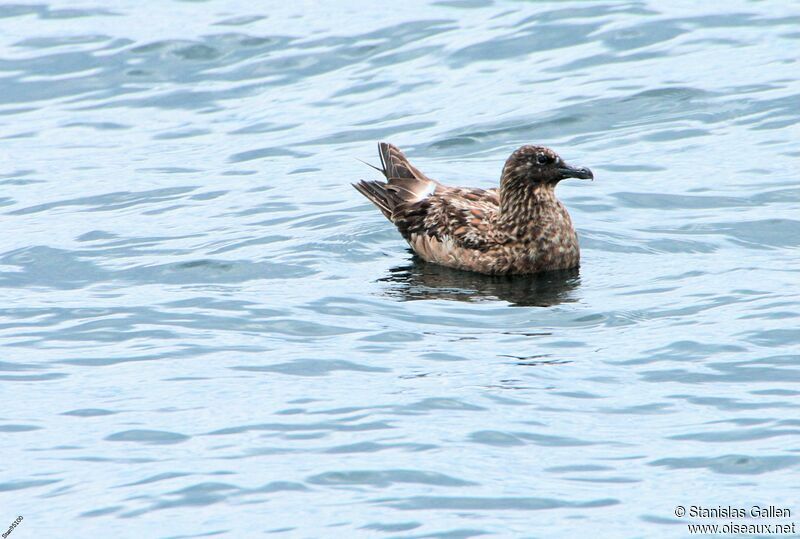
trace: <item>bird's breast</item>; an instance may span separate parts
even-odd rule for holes
[[[519,271],[526,272],[531,272],[573,268],[579,265],[580,253],[577,235],[568,214],[565,210],[553,212],[548,218],[540,220],[536,227],[531,228],[528,236],[521,242],[518,260]]]

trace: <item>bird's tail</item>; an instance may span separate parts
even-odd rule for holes
[[[390,202],[389,194],[387,191],[388,184],[380,181],[368,181],[362,180],[351,185],[373,203],[384,215],[387,219],[392,220],[392,213],[395,206],[394,201]]]
[[[361,181],[352,185],[377,206],[390,221],[395,208],[402,204],[421,200],[435,192],[439,184],[426,176],[409,162],[403,153],[396,146],[382,141],[379,145],[379,153],[381,161],[381,168],[373,167],[379,170],[386,178],[388,182],[374,181]]]

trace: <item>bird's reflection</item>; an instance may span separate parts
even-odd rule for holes
[[[434,264],[427,263],[415,256],[409,264],[390,269],[390,275],[378,280],[389,285],[385,294],[405,300],[419,300],[442,299],[468,302],[495,299],[500,299],[519,306],[538,306],[545,307],[576,300],[572,293],[581,285],[578,269],[547,272],[533,275],[492,276],[457,270]]]

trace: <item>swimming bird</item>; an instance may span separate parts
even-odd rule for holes
[[[502,171],[499,188],[493,189],[450,187],[428,177],[411,164],[404,154],[394,145],[382,141],[378,146],[382,168],[374,167],[382,173],[387,181],[361,181],[352,185],[376,206],[396,227],[415,253],[426,261],[454,268],[488,274],[526,274],[579,267],[580,258],[579,244],[569,213],[555,195],[555,188],[560,181],[567,178],[593,179],[593,173],[587,168],[569,166],[552,150],[543,146],[525,145],[514,151],[506,161]]]

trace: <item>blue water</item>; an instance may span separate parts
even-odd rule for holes
[[[674,517],[674,506],[787,506],[800,524],[800,147],[800,5],[792,2],[500,2],[469,0],[430,2],[306,2],[42,0],[0,5],[0,395],[0,532],[22,515],[10,538],[77,537],[685,537],[688,522],[730,522]],[[415,261],[394,228],[349,183],[377,175],[355,158],[376,162],[376,141],[394,141],[428,175],[455,185],[494,187],[507,154],[523,143],[542,143],[595,172],[595,182],[564,182],[558,189],[579,231],[583,259],[579,273],[500,279],[447,270]]]

